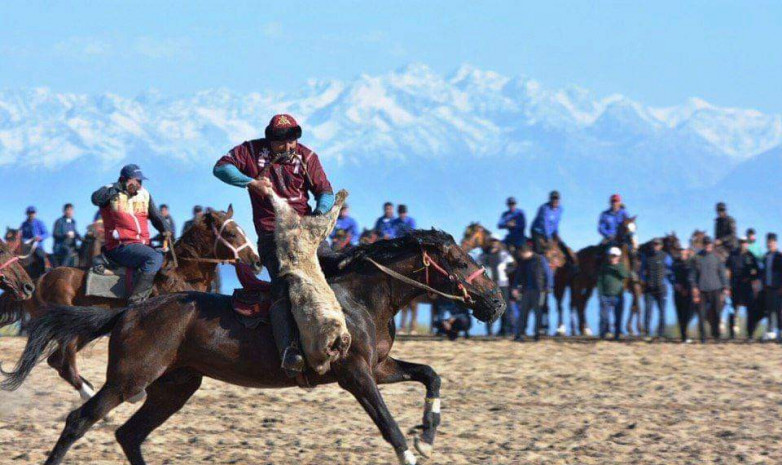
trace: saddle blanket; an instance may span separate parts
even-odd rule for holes
[[[127,299],[132,291],[133,285],[133,271],[126,268],[122,267],[114,269],[107,269],[102,272],[97,272],[91,268],[87,273],[85,295],[90,296],[120,299]]]

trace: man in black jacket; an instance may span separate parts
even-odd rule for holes
[[[777,237],[776,233],[768,233],[767,238],[767,247],[768,251],[764,258],[763,283],[765,298],[765,304],[768,320],[768,333],[773,335],[774,321],[775,317],[777,330],[776,337],[778,342],[782,342],[782,253],[778,250]]]
[[[547,292],[552,288],[553,284],[552,274],[547,261],[542,255],[534,253],[530,245],[524,243],[521,247],[520,255],[522,259],[515,274],[512,286],[513,297],[518,301],[520,300],[519,307],[520,318],[517,322],[515,341],[523,341],[525,336],[529,313],[533,311],[535,315],[534,340],[538,342],[542,323],[542,304]]]
[[[755,298],[752,282],[759,278],[759,268],[758,263],[755,257],[749,250],[749,243],[746,237],[739,238],[739,248],[732,252],[728,259],[726,264],[727,268],[730,272],[731,296],[732,304],[729,316],[729,331],[730,339],[734,339],[738,328],[736,321],[739,310],[742,306],[746,308],[746,314],[749,319],[752,312]]]
[[[715,237],[717,246],[722,245],[728,249],[728,251],[733,251],[738,247],[738,243],[736,222],[733,217],[728,215],[726,203],[720,202],[716,205],[717,217],[715,220]]]
[[[724,302],[724,295],[729,293],[729,284],[726,276],[724,264],[714,252],[714,244],[711,238],[707,236],[703,239],[704,248],[695,258],[692,276],[693,300],[697,305],[699,320],[699,335],[702,343],[705,343],[705,319],[708,311],[712,312],[710,322],[712,337],[716,339],[720,337],[719,323]]]
[[[644,330],[645,334],[648,338],[651,333],[651,320],[653,308],[656,302],[659,312],[659,321],[657,337],[664,337],[667,291],[666,280],[672,281],[671,273],[672,259],[663,249],[661,238],[655,238],[652,243],[653,250],[641,256],[640,278],[644,285],[644,297],[645,307]]]
[[[672,268],[674,288],[674,302],[677,314],[677,318],[682,342],[690,342],[687,336],[687,327],[692,318],[694,309],[693,306],[691,276],[693,272],[693,250],[688,248],[686,249],[680,249],[679,257],[675,259]]]

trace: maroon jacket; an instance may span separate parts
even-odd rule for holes
[[[276,194],[286,199],[291,207],[302,216],[311,214],[312,210],[308,203],[310,191],[316,196],[326,193],[332,193],[333,189],[325,173],[316,153],[299,143],[296,150],[300,158],[274,163],[264,176],[270,179]],[[270,163],[272,155],[268,142],[263,138],[245,142],[233,148],[217,162],[216,166],[231,164],[235,166],[244,174],[254,179],[259,179],[262,171]],[[253,209],[253,218],[256,230],[259,235],[274,232],[275,213],[270,201],[257,195],[250,191],[250,197]],[[307,174],[305,172],[302,160],[306,166]]]

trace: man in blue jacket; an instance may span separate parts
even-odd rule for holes
[[[400,204],[397,209],[398,216],[392,223],[396,237],[401,237],[411,232],[416,229],[416,223],[414,219],[408,215],[408,210],[406,205]]]
[[[47,263],[46,253],[43,246],[43,241],[50,237],[50,235],[43,221],[37,218],[37,209],[33,206],[29,206],[26,210],[27,220],[21,224],[20,228],[21,238],[23,242],[36,242],[33,254],[42,262]]]
[[[555,240],[565,256],[567,262],[571,265],[575,263],[575,259],[573,251],[566,245],[559,235],[559,225],[563,210],[560,202],[560,193],[557,191],[552,191],[549,195],[549,201],[541,205],[538,210],[536,216],[531,225],[531,233],[533,245],[536,253],[544,254],[547,243],[552,240]]]
[[[616,243],[619,226],[630,217],[622,202],[620,194],[615,194],[610,197],[610,208],[601,213],[598,226],[598,231],[603,238],[603,244],[612,245],[620,245]]]
[[[394,206],[390,201],[383,204],[384,210],[384,215],[377,219],[373,230],[383,239],[391,239],[396,238],[394,224]]]
[[[332,241],[332,248],[335,250],[341,250],[348,246],[353,246],[357,245],[360,237],[360,231],[357,221],[349,215],[349,207],[346,202],[341,208],[335,227],[330,237]]]
[[[73,217],[74,211],[74,206],[68,202],[63,208],[63,216],[56,221],[53,228],[53,233],[54,243],[53,252],[54,266],[59,266],[74,267],[77,263],[77,241],[83,240],[78,232],[76,222]]]
[[[504,240],[504,242],[511,251],[522,246],[526,241],[525,235],[526,221],[523,210],[517,208],[517,203],[515,197],[509,197],[506,202],[508,210],[503,213],[498,224],[498,229],[507,229],[508,232]]]

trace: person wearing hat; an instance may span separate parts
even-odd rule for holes
[[[76,222],[74,218],[74,206],[70,203],[66,203],[63,208],[63,216],[58,219],[54,224],[53,229],[53,236],[54,240],[53,255],[54,266],[60,266],[73,267],[77,265],[78,257],[78,243],[83,240],[78,232]]]
[[[726,274],[725,265],[714,252],[714,241],[707,235],[703,240],[703,249],[695,257],[691,281],[693,293],[693,301],[697,306],[699,322],[698,323],[700,341],[705,343],[705,326],[707,311],[711,311],[714,316],[713,321],[719,322],[724,303],[724,296],[730,293],[729,283]],[[720,339],[720,324],[711,325],[711,331],[713,339]]]
[[[676,310],[681,340],[684,344],[691,341],[687,336],[687,328],[692,318],[694,310],[692,296],[692,291],[691,276],[694,270],[693,255],[693,250],[689,248],[680,248],[678,256],[673,263],[672,268],[674,291],[674,305]]]
[[[149,221],[163,236],[171,236],[165,220],[156,206],[150,194],[142,185],[146,178],[137,164],[129,164],[122,168],[118,181],[100,188],[93,193],[91,199],[93,204],[99,207],[104,226],[105,254],[108,258],[118,264],[136,271],[133,281],[133,287],[128,300],[129,304],[138,303],[148,298],[154,285],[154,280],[163,263],[163,254],[150,246]]]
[[[623,298],[625,281],[630,278],[630,273],[621,261],[622,252],[617,246],[611,246],[608,251],[608,260],[603,262],[598,273],[597,287],[600,304],[599,338],[604,339],[609,331],[611,314],[614,318],[614,339],[618,340],[621,336],[621,327],[623,315],[624,302]]]
[[[717,216],[715,220],[715,231],[714,235],[715,239],[715,246],[725,246],[730,253],[738,247],[737,229],[735,219],[727,214],[727,205],[723,202],[719,202],[716,206]]]
[[[517,248],[521,247],[526,241],[525,233],[526,223],[525,215],[523,211],[517,207],[517,202],[515,198],[511,196],[505,201],[508,208],[502,215],[498,223],[498,228],[509,230],[505,238],[504,242],[512,252]]]
[[[658,309],[659,319],[657,337],[664,338],[667,295],[667,288],[666,281],[672,282],[672,259],[663,249],[663,241],[659,238],[655,238],[652,242],[652,250],[641,255],[640,279],[644,286],[644,301],[645,305],[644,324],[644,332],[646,337],[651,336],[651,323],[653,308],[656,303]]]
[[[349,213],[349,207],[346,202],[341,208],[335,227],[331,234],[330,238],[332,242],[332,248],[335,250],[341,250],[349,246],[353,246],[358,245],[360,234],[359,226],[357,222]]]
[[[520,342],[524,340],[530,312],[534,312],[534,340],[539,341],[542,324],[543,304],[548,292],[553,288],[553,275],[550,267],[545,257],[534,252],[531,246],[524,243],[519,250],[521,259],[515,272],[512,287],[513,296],[519,303],[519,319],[516,323],[516,332],[514,340]]]
[[[397,208],[397,217],[392,222],[395,237],[401,237],[408,234],[416,229],[416,224],[415,219],[409,216],[407,206],[403,204],[399,204]]]
[[[622,202],[620,194],[613,194],[610,198],[610,207],[600,214],[598,225],[598,232],[603,238],[603,244],[616,245],[616,237],[620,227],[630,216]]]
[[[396,230],[394,227],[395,216],[394,218],[394,206],[392,202],[388,201],[383,204],[383,215],[376,220],[375,225],[373,229],[381,239],[391,239],[395,238]]]
[[[764,265],[762,273],[762,278],[764,297],[764,304],[766,311],[768,329],[766,339],[772,339],[776,337],[778,341],[782,342],[782,254],[778,249],[777,235],[774,233],[767,233],[767,247],[768,251],[763,259]],[[776,334],[774,334],[774,319],[776,319]]]
[[[747,317],[749,318],[755,302],[755,297],[752,283],[759,278],[759,265],[757,259],[749,250],[748,238],[742,236],[739,240],[739,247],[731,253],[726,262],[726,268],[730,271],[731,299],[732,303],[728,317],[729,321],[729,333],[730,339],[734,339],[738,328],[736,321],[738,312],[740,307],[745,307]]]
[[[575,263],[575,256],[573,252],[564,242],[559,235],[559,225],[563,211],[560,198],[560,193],[556,190],[549,193],[549,201],[540,206],[534,219],[531,225],[531,233],[533,246],[536,253],[545,253],[545,248],[548,241],[555,240],[565,256],[567,261],[571,265]]]
[[[275,300],[269,312],[273,334],[281,359],[281,366],[288,376],[295,377],[305,369],[305,362],[299,347],[298,332],[290,307],[287,284],[284,279],[278,279],[279,264],[274,241],[275,212],[271,202],[265,193],[270,189],[285,200],[301,216],[323,214],[331,208],[334,202],[334,192],[316,153],[298,141],[302,135],[302,128],[290,114],[278,114],[272,117],[265,130],[265,137],[244,142],[230,150],[216,162],[212,173],[219,179],[227,184],[247,190],[251,201],[255,228],[259,238],[258,247],[262,263],[269,273]],[[332,256],[333,252],[326,240],[318,247],[318,256],[323,258]],[[311,193],[315,199],[314,209],[309,203]]]
[[[755,257],[758,261],[760,263],[765,255],[760,244],[757,240],[756,230],[753,228],[748,228],[746,232],[746,236],[748,241],[748,249]]]
[[[25,221],[20,226],[21,240],[26,243],[35,243],[32,254],[43,263],[48,263],[47,256],[44,248],[43,241],[50,237],[50,235],[43,221],[37,218],[37,210],[35,206],[28,206],[25,212],[27,217]]]
[[[203,217],[204,208],[200,205],[195,205],[192,210],[192,218],[186,221],[183,226],[182,231],[182,237],[188,231],[193,224]]]

